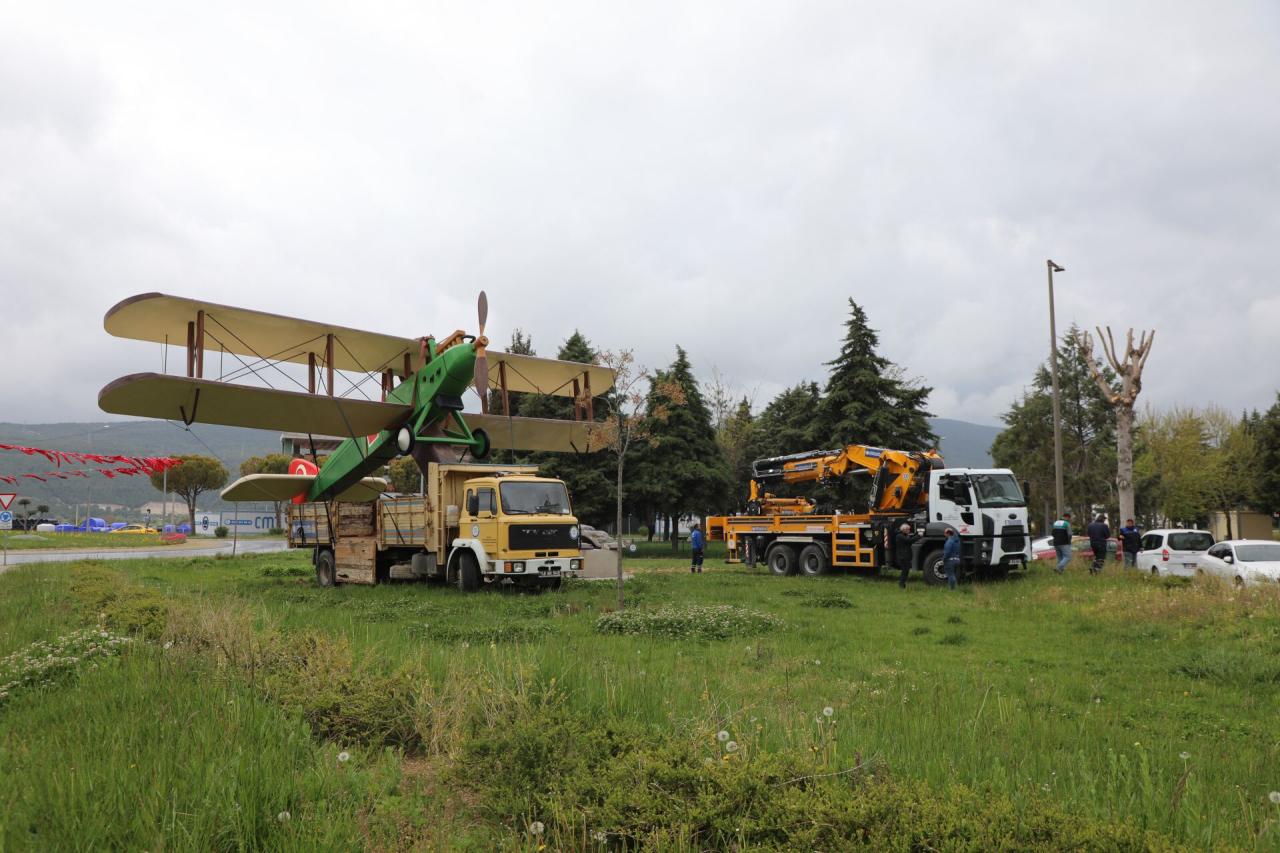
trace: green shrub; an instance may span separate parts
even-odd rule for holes
[[[215,537],[220,538],[226,538],[229,532],[229,528],[222,525],[220,525],[214,528],[214,533]]]
[[[134,585],[128,582],[123,575],[109,571],[90,561],[73,567],[71,590],[84,615],[85,620],[119,632],[156,640],[161,635],[167,622],[169,611],[168,603],[163,595],[151,589]]]
[[[603,613],[596,621],[596,631],[604,634],[641,635],[679,639],[724,639],[729,637],[758,634],[780,626],[781,620],[769,614],[730,605],[687,605],[666,607],[655,611],[631,610]]]
[[[829,608],[848,609],[854,606],[852,602],[845,596],[837,593],[828,593],[812,597],[807,600],[802,602],[802,606],[818,608]]]
[[[280,527],[273,527],[268,530],[269,535],[275,536],[279,536],[284,534],[284,529]]]
[[[968,640],[967,636],[961,632],[954,632],[943,635],[939,640],[939,644],[948,645],[964,645]]]

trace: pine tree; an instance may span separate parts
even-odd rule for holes
[[[1077,518],[1087,517],[1094,504],[1115,505],[1114,481],[1116,467],[1115,412],[1091,376],[1085,353],[1081,347],[1077,328],[1073,325],[1063,338],[1058,351],[1064,490],[1067,507],[1075,512]],[[993,442],[991,452],[996,465],[1012,469],[1016,477],[1030,481],[1033,500],[1052,503],[1054,491],[1054,462],[1051,376],[1047,365],[1037,367],[1031,388],[1002,417],[1008,427]],[[1107,382],[1115,381],[1109,368],[1102,371]]]
[[[904,379],[901,369],[878,353],[878,334],[868,324],[866,312],[850,298],[850,316],[846,323],[846,336],[837,359],[827,363],[831,371],[815,421],[814,437],[822,446],[839,447],[848,444],[867,444],[910,450],[932,448],[937,439],[928,422],[930,414],[925,408],[931,388],[914,384]]]
[[[1263,414],[1256,419],[1253,427],[1257,439],[1259,462],[1257,470],[1257,482],[1255,488],[1259,510],[1274,513],[1280,511],[1280,393],[1278,393],[1276,402]]]
[[[673,520],[687,514],[701,514],[724,503],[727,495],[729,476],[728,466],[717,442],[710,411],[695,379],[686,352],[678,346],[676,359],[667,370],[656,375],[652,384],[648,404],[650,411],[660,410],[666,413],[665,421],[652,427],[653,441],[639,452],[635,470],[641,499]],[[665,382],[679,388],[684,402],[675,402],[662,390]]]
[[[491,387],[489,393],[489,412],[497,414],[524,415],[521,409],[522,399],[529,395],[519,392],[512,392],[508,394],[511,412],[504,411],[503,397],[500,389]],[[533,356],[537,354],[533,348],[531,335],[525,334],[522,330],[517,328],[512,334],[512,339],[507,351],[513,354]]]

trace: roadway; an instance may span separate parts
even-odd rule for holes
[[[160,546],[149,548],[114,548],[82,550],[10,550],[7,554],[7,565],[0,565],[0,572],[10,566],[28,563],[67,562],[84,559],[136,559],[159,558],[201,557],[232,553],[233,542],[229,540],[219,540],[215,543],[191,542],[181,546]],[[276,538],[260,540],[247,538],[235,544],[235,554],[269,553],[287,550],[288,544],[285,540]]]

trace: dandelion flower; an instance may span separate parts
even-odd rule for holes
[[[168,641],[164,643],[163,648],[166,650],[170,649],[173,645],[173,641]]]
[[[337,759],[340,763],[344,763],[350,760],[351,757],[349,752],[344,750],[337,754]]]
[[[821,661],[819,659],[815,659],[814,662],[815,665],[821,665]]]
[[[1179,757],[1184,761],[1188,760],[1191,757],[1189,752],[1185,751],[1180,753]]]
[[[540,821],[534,821],[529,826],[529,831],[534,835],[540,835],[544,832],[545,828],[544,824]]]
[[[834,709],[830,706],[828,706],[823,708],[822,712],[823,716],[830,718],[834,713]]]
[[[288,822],[291,818],[290,812],[286,810],[279,813],[277,817],[278,822],[283,823]]]
[[[739,747],[736,741],[731,740],[725,744],[725,748],[728,753],[733,753],[737,751]]]
[[[1280,805],[1280,791],[1271,791],[1269,794],[1269,799],[1271,803],[1275,804]]]
[[[717,738],[721,743],[728,741],[730,736],[726,730],[722,730],[717,733]]]

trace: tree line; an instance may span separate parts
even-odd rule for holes
[[[1145,526],[1168,524],[1205,525],[1211,512],[1244,509],[1272,512],[1280,508],[1280,394],[1266,411],[1252,410],[1234,414],[1210,403],[1178,406],[1163,411],[1147,407],[1138,418],[1134,439],[1135,513]],[[1091,376],[1079,331],[1074,325],[1063,337],[1058,350],[1065,507],[1081,519],[1099,508],[1117,520],[1115,411]],[[1006,427],[991,447],[994,464],[1011,469],[1030,484],[1032,514],[1038,520],[1051,512],[1054,491],[1052,393],[1048,363],[1038,366],[1030,386],[1002,417]],[[1102,368],[1103,381],[1118,388],[1113,370]]]

